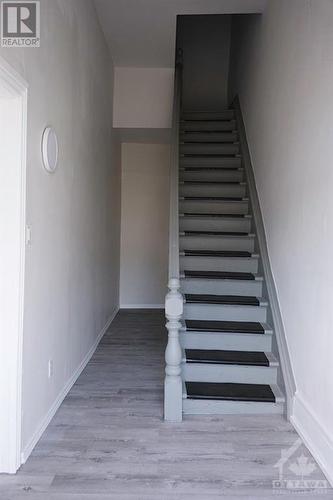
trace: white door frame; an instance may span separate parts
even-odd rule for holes
[[[9,166],[14,161],[15,165],[10,174],[9,189],[2,194],[7,197],[14,193],[8,206],[8,211],[13,213],[14,226],[11,233],[15,235],[12,242],[13,250],[13,257],[10,256],[11,239],[5,241],[7,230],[3,236],[3,263],[9,261],[11,272],[15,286],[9,295],[9,309],[6,294],[6,276],[2,288],[0,282],[0,295],[2,303],[2,310],[0,322],[0,366],[0,472],[15,473],[21,464],[22,395],[22,361],[23,339],[24,289],[25,262],[26,172],[27,101],[28,83],[0,56],[0,86],[4,94],[15,101],[18,134],[17,143],[19,154],[13,155],[15,159],[9,158]],[[1,151],[0,159],[4,171],[6,161],[1,160]],[[8,226],[13,222],[8,214]]]

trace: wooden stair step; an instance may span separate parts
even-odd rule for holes
[[[264,352],[250,351],[240,351],[218,350],[190,349],[185,349],[186,361],[187,363],[220,364],[236,365],[259,366],[269,366],[269,360]]]

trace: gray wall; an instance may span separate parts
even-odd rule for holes
[[[333,440],[332,430],[333,412],[333,369],[331,360],[333,348],[332,324],[333,270],[332,250],[333,246],[333,207],[332,192],[333,180],[332,157],[333,129],[333,101],[331,97],[333,85],[333,2],[326,0],[270,0],[262,17],[240,18],[235,25],[234,68],[231,94],[239,92],[265,227],[269,253],[297,387],[292,420],[329,477],[333,480],[333,462],[332,458]]]
[[[170,146],[166,144],[154,144],[122,143],[122,185],[121,208],[121,260],[120,283],[120,307],[163,307],[166,290],[168,270],[168,237]]]
[[[226,108],[227,102],[230,41],[230,33],[231,17],[227,15],[199,15],[197,16],[179,16],[178,21],[178,30],[177,45],[183,49],[184,58],[183,77],[183,109],[188,110],[220,110]]]
[[[23,453],[26,458],[54,410],[59,403],[106,323],[118,307],[120,220],[120,156],[112,129],[112,64],[92,1],[70,0],[41,0],[41,48],[0,48],[0,54],[29,82],[28,103],[27,174],[27,223],[32,227],[32,243],[27,247],[23,363]],[[40,149],[41,134],[45,126],[53,124],[58,136],[60,152],[58,170],[52,175],[46,173],[41,164]],[[48,360],[53,360],[53,376],[48,379]]]

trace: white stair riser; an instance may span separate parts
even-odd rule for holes
[[[238,169],[228,170],[208,170],[192,171],[180,171],[180,181],[202,181],[225,182],[239,182],[243,181],[244,175],[243,171]]]
[[[198,294],[233,295],[247,295],[260,297],[262,294],[262,281],[252,280],[236,281],[238,280],[198,279],[185,279],[181,279],[181,292],[184,293]]]
[[[190,196],[205,197],[229,197],[244,198],[246,195],[246,184],[201,184],[181,183],[179,187],[179,196],[182,197]]]
[[[275,384],[277,381],[277,367],[268,367],[244,365],[228,365],[208,363],[183,363],[182,368],[183,379],[187,381],[200,382],[233,383],[267,384]]]
[[[181,332],[180,337],[182,348],[195,349],[228,350],[247,351],[270,352],[272,347],[272,335],[266,334],[228,333],[208,332]]]
[[[180,134],[180,143],[189,143],[187,142],[194,143],[198,142],[201,143],[233,143],[238,141],[238,134],[235,132],[195,132],[193,133],[187,132]]]
[[[184,319],[199,320],[224,321],[242,321],[265,322],[267,315],[267,307],[263,306],[247,306],[237,305],[203,304],[186,303],[184,306]]]
[[[208,414],[212,415],[225,414],[242,414],[246,415],[265,414],[282,414],[284,410],[284,404],[252,402],[228,401],[199,400],[183,399],[183,414],[192,414],[203,415]]]
[[[182,131],[234,131],[236,128],[236,120],[220,121],[201,121],[197,120],[193,121],[182,122],[180,127]]]
[[[252,221],[250,218],[238,218],[224,219],[216,217],[217,218],[184,217],[180,217],[179,225],[180,227],[180,231],[191,230],[197,230],[216,231],[245,232],[249,233],[251,229],[251,225]]]
[[[217,166],[227,168],[240,168],[242,164],[241,158],[220,158],[211,156],[213,157],[180,157],[180,166],[198,166],[202,167]]]
[[[234,119],[235,113],[233,109],[229,109],[231,110],[226,110],[217,112],[211,111],[184,111],[181,117],[181,121],[186,120],[229,120]]]
[[[183,155],[189,154],[192,155],[198,154],[203,155],[208,154],[206,155],[214,154],[235,155],[239,154],[240,149],[238,144],[212,144],[206,143],[201,145],[196,143],[190,144],[182,144],[182,142],[179,146],[180,154]]]
[[[193,201],[180,199],[179,206],[180,213],[200,213],[215,214],[213,213],[222,214],[248,214],[248,201],[233,202],[233,201],[206,201]]]
[[[240,258],[218,257],[190,257],[180,256],[180,268],[184,270],[219,271],[242,272],[251,272],[256,274],[258,269],[258,258]]]
[[[211,250],[215,250],[248,251],[252,253],[254,250],[254,237],[220,236],[214,236],[208,235],[206,236],[180,236],[179,241],[180,249],[195,250],[205,250],[209,248]]]

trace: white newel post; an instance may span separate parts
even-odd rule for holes
[[[175,278],[170,278],[168,285],[170,290],[166,296],[165,303],[165,312],[167,320],[166,327],[168,331],[168,341],[165,353],[166,369],[165,367],[164,408],[164,419],[168,421],[182,421],[182,382],[181,371],[182,351],[179,338],[179,331],[181,327],[181,319],[183,312],[183,295],[179,292],[180,286],[179,280]]]

